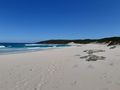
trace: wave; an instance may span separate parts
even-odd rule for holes
[[[5,46],[4,45],[0,45],[0,48],[5,48]]]
[[[25,44],[25,47],[42,47],[40,48],[45,47],[53,47],[55,45],[49,44]]]
[[[30,48],[26,48],[29,49],[42,49],[39,47],[28,47]]]
[[[40,46],[42,44],[25,44],[25,46]]]
[[[25,49],[34,50],[38,50],[36,49],[40,50],[39,49],[43,50],[46,49],[50,49],[54,47],[28,47]]]

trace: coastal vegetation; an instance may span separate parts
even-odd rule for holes
[[[107,46],[112,45],[120,44],[120,37],[108,37],[108,38],[94,39],[84,39],[70,40],[57,39],[55,40],[49,40],[37,42],[37,43],[42,44],[67,44],[73,42],[74,43],[83,44],[96,43],[106,43],[109,45]]]

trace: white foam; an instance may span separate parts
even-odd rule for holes
[[[26,48],[29,49],[41,49],[41,47],[28,47],[30,48]]]
[[[25,46],[40,46],[42,44],[25,44]]]
[[[5,46],[1,45],[0,44],[0,48],[5,48]]]

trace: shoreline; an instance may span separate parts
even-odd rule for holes
[[[16,54],[29,53],[33,52],[37,52],[47,50],[56,49],[67,48],[65,47],[57,47],[55,48],[48,48],[42,49],[44,48],[40,49],[32,49],[34,50],[30,49],[32,50],[27,49],[29,50],[24,49],[26,50],[16,51],[4,52],[3,54],[1,51],[0,55],[8,55],[13,54],[11,55]]]
[[[120,47],[117,47],[113,49],[111,49],[105,45],[93,44],[86,44],[88,45],[75,46],[67,47],[59,49],[53,49],[41,51],[25,53],[14,54],[4,55],[0,55],[0,89],[3,90],[119,90],[120,88],[120,74],[119,69],[120,71],[119,65],[120,67],[120,60],[119,62],[120,57],[119,53],[120,51]],[[91,53],[92,51],[91,57],[92,55],[99,56],[91,59],[96,59],[96,61],[87,61],[89,55],[89,51]],[[102,57],[100,56],[107,57],[102,60],[98,57]]]

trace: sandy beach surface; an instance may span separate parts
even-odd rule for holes
[[[41,51],[25,53],[15,54],[4,55],[0,55],[0,90],[120,90],[120,46],[115,47],[117,48],[111,47],[107,47],[106,45],[94,44],[89,44],[85,45],[76,45],[69,47],[61,48],[57,49],[53,49]]]

